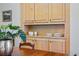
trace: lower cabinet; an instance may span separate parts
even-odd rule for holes
[[[52,40],[54,41],[49,41],[49,51],[52,52],[61,53],[65,53],[65,40],[60,40],[56,41],[58,40]]]
[[[46,40],[35,40],[35,49],[38,50],[48,51],[48,41]]]
[[[65,54],[65,40],[63,39],[50,39],[38,38],[31,38],[29,41],[35,45],[34,48],[34,49],[38,50],[49,51],[50,52],[61,53]]]

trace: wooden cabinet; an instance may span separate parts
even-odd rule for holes
[[[51,20],[51,22],[56,21],[64,21],[65,19],[65,4],[61,3],[50,3],[52,4],[44,3],[34,3],[36,4],[32,3],[28,3],[24,4],[21,4],[22,14],[22,20],[24,20],[25,24],[32,24],[37,23],[35,24],[40,23],[48,23],[49,21],[49,24]]]
[[[22,9],[21,7],[22,11],[22,21],[21,21],[23,26],[25,26],[25,32],[29,32],[30,31],[34,32],[38,32],[38,35],[41,36],[45,36],[46,33],[54,33],[52,34],[57,33],[63,33],[64,35],[62,36],[66,37],[62,40],[58,39],[57,40],[52,38],[52,39],[45,38],[41,37],[43,38],[36,38],[35,36],[34,40],[29,40],[35,44],[35,49],[40,50],[48,51],[52,52],[63,53],[68,54],[69,50],[69,35],[66,33],[69,33],[69,27],[68,29],[69,25],[68,27],[69,23],[69,12],[70,14],[69,9],[70,9],[69,6],[70,8],[69,4],[57,3],[49,3],[51,4],[45,3],[38,3],[32,4],[34,3],[28,4],[30,3],[26,4],[28,3],[24,4],[21,5]],[[28,26],[31,25],[33,26]],[[26,23],[23,23],[24,22]],[[42,40],[43,39],[45,40]]]
[[[49,41],[49,48],[50,52],[63,53],[65,53],[65,40],[52,40],[54,41]]]
[[[46,22],[48,19],[48,12],[49,14],[48,8],[48,4],[40,3],[36,4],[35,5],[35,20],[39,22]]]
[[[48,41],[46,40],[42,40],[38,38],[37,39],[36,41],[35,39],[35,49],[38,50],[48,51]]]
[[[27,38],[31,40],[28,40],[36,46],[33,47],[37,50],[50,51],[50,52],[61,53],[65,54],[65,39],[63,38],[57,38],[59,39],[55,38],[56,39],[52,38],[53,39],[47,38]]]
[[[34,4],[32,3],[23,3],[25,4],[21,4],[21,6],[22,12],[21,10],[22,16],[22,24],[28,24],[26,25],[31,24],[33,24],[34,18]]]
[[[34,20],[34,4],[30,3],[25,3],[27,4],[22,4],[22,9],[24,20]]]
[[[49,18],[52,22],[56,20],[59,21],[63,21],[65,18],[64,19],[65,15],[65,4],[61,3],[51,3],[53,4],[49,4]]]

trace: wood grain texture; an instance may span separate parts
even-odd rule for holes
[[[23,9],[22,14],[23,12],[22,16],[23,14],[23,19],[26,20],[34,20],[34,4],[32,3],[27,3],[23,4],[21,4],[22,6],[22,11]]]
[[[36,3],[35,6],[35,20],[40,20],[38,21],[45,20],[43,21],[48,20],[48,11],[49,13],[48,8],[48,4],[44,3]]]
[[[19,49],[20,48],[14,48],[12,55],[13,56],[65,56],[65,54],[57,53],[50,52],[38,50],[35,50],[23,48]]]
[[[64,53],[65,55],[65,41],[61,41],[57,40],[59,41],[49,41],[49,51],[59,53]]]
[[[66,5],[66,9],[64,10],[66,10],[65,15],[65,20],[66,18],[65,23],[65,31],[66,43],[66,53],[67,55],[70,54],[70,4],[67,3]]]
[[[48,51],[48,41],[47,40],[40,40],[40,38],[36,38],[37,40],[35,40],[35,48],[36,50],[43,50],[43,51]],[[43,38],[44,39],[44,38]],[[38,40],[39,39],[39,40]]]
[[[64,11],[65,13],[64,8],[64,4],[62,3],[53,3],[49,4],[49,19],[53,20],[51,21],[58,20],[62,20],[63,22],[64,18]]]

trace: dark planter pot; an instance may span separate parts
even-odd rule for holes
[[[11,56],[13,49],[13,44],[14,44],[12,39],[0,39],[0,56]]]

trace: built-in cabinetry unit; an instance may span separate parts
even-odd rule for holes
[[[34,48],[38,50],[42,50],[52,52],[60,53],[69,54],[69,19],[70,21],[69,16],[69,12],[70,14],[69,9],[69,4],[59,3],[48,3],[50,4],[46,3],[38,3],[32,4],[34,3],[27,3],[29,4],[25,3],[27,4],[21,4],[21,14],[22,12],[21,17],[22,15],[21,20],[22,27],[25,32],[27,36],[27,39],[35,45],[35,46]]]

